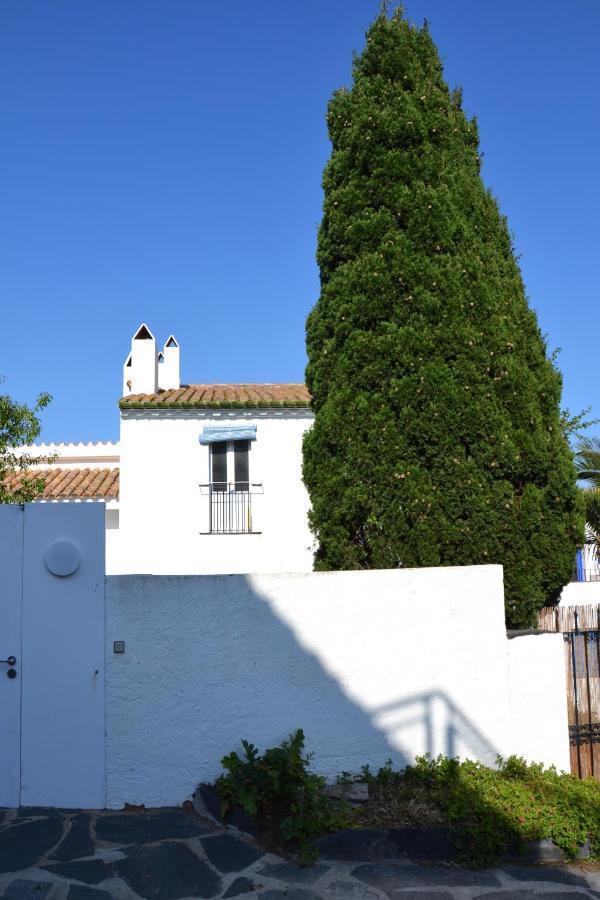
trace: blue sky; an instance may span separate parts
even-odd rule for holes
[[[0,298],[3,330],[2,391],[29,403],[44,389],[55,396],[44,416],[43,440],[116,440],[122,365],[135,327],[144,319],[162,341],[173,331],[181,345],[183,382],[301,381],[305,365],[304,321],[317,296],[316,235],[321,213],[321,173],[330,151],[323,117],[331,91],[350,81],[351,52],[362,47],[364,31],[379,8],[378,0],[322,0],[209,3],[205,0],[5,0],[0,6]],[[596,393],[600,313],[597,283],[599,187],[600,4],[595,0],[486,0],[408,0],[404,7],[413,22],[428,18],[451,85],[463,85],[465,108],[479,118],[485,182],[493,188],[515,236],[528,293],[552,348],[561,347],[565,405],[577,411],[589,405],[600,416]]]

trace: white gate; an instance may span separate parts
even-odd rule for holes
[[[14,807],[19,805],[20,787],[20,686],[17,666],[21,665],[21,594],[23,539],[23,512],[18,506],[0,505],[0,655],[3,659],[0,663],[0,806]]]
[[[103,808],[105,804],[104,595],[104,503],[0,505],[0,731],[0,806],[28,805]]]

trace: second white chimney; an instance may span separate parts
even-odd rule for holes
[[[180,386],[180,349],[175,337],[171,334],[164,346],[163,350],[159,353],[158,372],[158,387],[165,390],[172,389],[178,389]]]

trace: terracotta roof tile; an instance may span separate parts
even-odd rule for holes
[[[191,408],[282,407],[310,407],[310,396],[305,384],[195,384],[182,386],[178,389],[161,390],[153,394],[136,394],[122,398],[119,403],[120,408],[176,408],[180,407]]]
[[[49,468],[47,469],[34,469],[24,473],[17,473],[8,477],[5,481],[8,487],[14,489],[23,479],[28,480],[39,478],[45,478],[45,484],[43,493],[39,495],[39,499],[113,499],[118,497],[119,491],[119,468],[108,469],[76,468],[71,469]]]

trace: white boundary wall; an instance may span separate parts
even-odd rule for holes
[[[564,639],[562,633],[535,633],[514,636],[508,643],[511,698],[512,752],[529,760],[555,766],[560,770],[570,771],[570,763],[565,663],[564,658]]]
[[[515,649],[517,673],[509,680],[509,645],[505,634],[502,569],[498,566],[472,567],[279,575],[181,576],[113,576],[107,578],[107,806],[118,809],[124,802],[151,805],[177,805],[190,796],[199,780],[212,780],[220,771],[220,758],[246,738],[263,749],[278,743],[297,727],[303,727],[316,770],[331,776],[344,770],[358,771],[365,762],[378,767],[391,757],[400,766],[422,753],[469,756],[493,765],[497,753],[520,752],[533,758],[563,764],[562,746],[545,744],[547,733],[560,729],[565,676],[556,652],[535,653],[535,677]],[[527,711],[536,708],[535,692],[541,705],[527,730]],[[511,704],[517,715],[516,747],[511,724]],[[125,641],[125,654],[114,654],[113,641]],[[539,717],[551,714],[553,723],[540,730]],[[528,639],[510,645],[524,649]],[[520,703],[524,678],[527,694]]]
[[[600,582],[571,582],[563,588],[560,598],[559,606],[596,605],[600,604]]]

